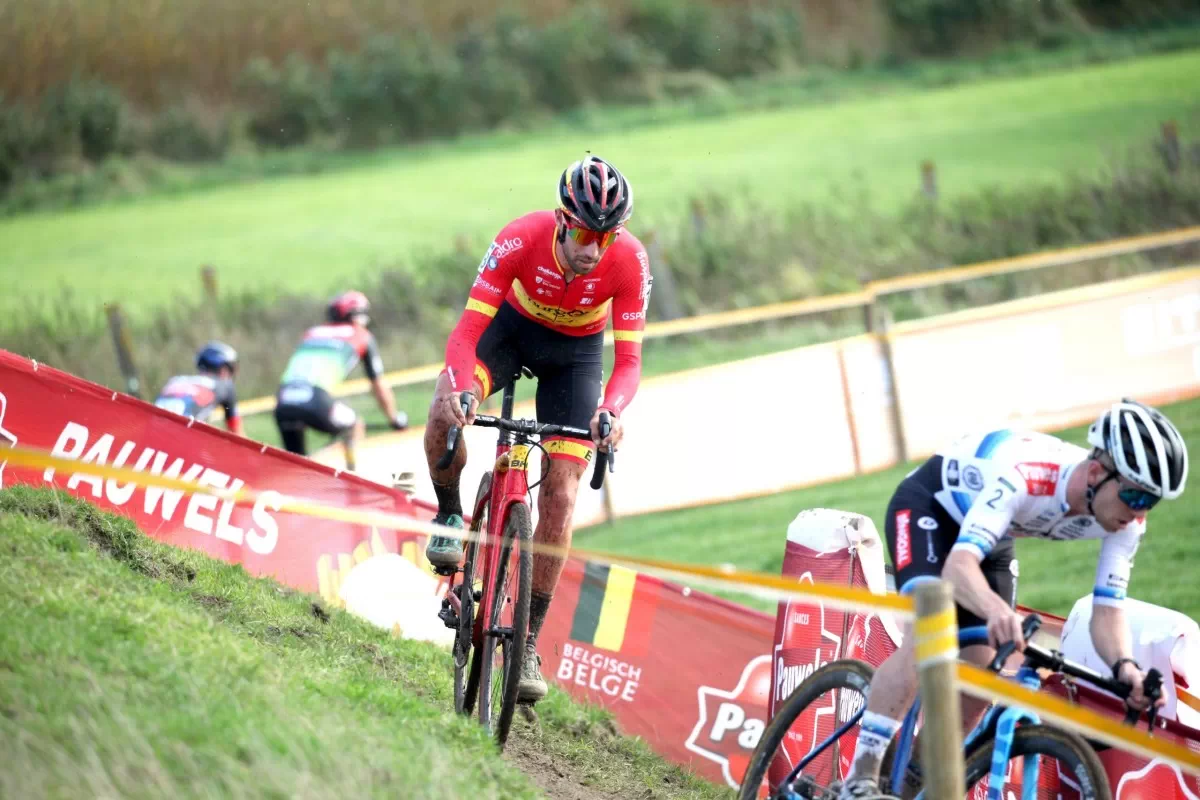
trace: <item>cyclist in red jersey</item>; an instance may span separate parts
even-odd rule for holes
[[[465,309],[446,346],[446,365],[437,382],[424,442],[439,509],[434,522],[463,528],[459,476],[468,456],[462,438],[455,459],[447,470],[437,470],[450,427],[472,422],[479,400],[501,390],[524,365],[537,377],[537,420],[592,430],[592,441],[555,437],[542,442],[550,457],[543,459],[535,542],[569,548],[572,518],[579,482],[596,446],[614,449],[624,435],[620,416],[636,392],[641,370],[641,342],[652,282],[645,247],[623,228],[633,210],[633,191],[623,175],[601,158],[589,156],[568,166],[559,180],[557,210],[533,212],[511,222],[499,233],[482,260]],[[535,645],[563,566],[563,558],[539,552],[534,555],[530,631],[520,685],[520,701],[535,702],[547,694]],[[425,553],[435,568],[451,569],[462,561],[461,543],[453,538],[433,536]],[[614,324],[615,362],[601,400],[603,335],[610,316]],[[601,441],[598,428],[600,411],[607,411],[612,419],[611,434]],[[471,395],[469,415],[463,416],[459,398],[464,391]]]

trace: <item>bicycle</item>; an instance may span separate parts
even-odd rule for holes
[[[512,418],[516,379],[533,376],[524,366],[504,390],[500,416],[476,415],[473,425],[500,430],[493,470],[482,475],[464,543],[465,557],[461,567],[437,572],[451,579],[438,616],[456,633],[453,649],[456,712],[470,716],[478,703],[480,724],[493,733],[501,749],[506,743],[517,703],[518,687],[528,632],[533,560],[531,506],[527,496],[539,484],[528,485],[528,460],[533,447],[542,447],[535,437],[563,435],[591,440],[590,430]],[[614,454],[598,450],[590,484],[594,490],[602,487],[605,467],[614,471]],[[457,449],[462,428],[453,425],[448,434],[446,451],[437,465],[440,470],[449,466]],[[600,415],[600,436],[607,436],[612,426],[607,412]],[[501,667],[494,686],[492,673],[495,665]],[[463,400],[463,412],[468,412],[469,399]],[[455,575],[462,575],[456,587]],[[480,572],[476,589],[476,570]]]
[[[758,798],[771,764],[787,738],[803,740],[805,731],[793,732],[794,725],[812,710],[812,742],[819,737],[820,717],[833,715],[838,727],[799,759],[782,780],[768,789],[770,800],[834,800],[848,767],[855,738],[848,739],[849,752],[842,752],[844,736],[857,737],[853,730],[865,712],[866,700],[874,671],[870,665],[855,659],[841,659],[821,667],[795,689],[770,722],[751,757],[739,790],[739,800]],[[1039,756],[1057,759],[1060,773],[1070,770],[1081,800],[1111,800],[1111,787],[1092,743],[1078,734],[1047,725],[1033,712],[993,704],[964,740],[966,787],[968,791],[987,778],[989,800],[1002,796],[1010,761],[1022,759],[1022,799],[1038,798]],[[1043,684],[1038,668],[1084,680],[1126,699],[1132,687],[1065,659],[1061,654],[1031,642],[1042,621],[1031,613],[1022,623],[1026,644],[1024,661],[1015,676],[1018,683],[1037,691]],[[919,696],[910,708],[881,768],[881,792],[923,799],[921,771],[911,758],[920,707]],[[1161,693],[1162,674],[1152,668],[1143,687],[1152,701],[1147,713],[1149,729],[1153,730],[1156,711],[1154,702]],[[987,644],[987,627],[979,626],[959,630],[959,648]],[[997,673],[1015,650],[1015,643],[1002,646],[987,668]],[[812,764],[833,774],[820,780],[805,772]],[[827,693],[834,692],[833,702],[826,709],[815,705]],[[1125,723],[1136,725],[1141,712],[1129,708]],[[789,761],[800,753],[785,750],[779,755]],[[857,697],[846,697],[846,691],[857,692]]]

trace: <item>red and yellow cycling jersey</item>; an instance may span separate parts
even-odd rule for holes
[[[475,351],[479,338],[504,301],[511,305],[523,316],[566,336],[585,336],[601,333],[612,316],[615,342],[615,361],[601,407],[620,413],[636,393],[641,371],[641,344],[652,281],[646,250],[638,239],[625,230],[605,252],[593,272],[567,280],[569,271],[559,263],[555,249],[555,214],[551,211],[538,211],[516,219],[502,230],[486,253],[471,291],[465,310],[447,344],[446,367],[458,390],[468,390],[475,366]]]

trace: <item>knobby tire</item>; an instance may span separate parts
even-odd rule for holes
[[[811,704],[830,692],[845,689],[856,691],[867,697],[874,670],[869,664],[855,659],[843,659],[829,663],[817,670],[800,684],[777,711],[762,735],[758,744],[750,759],[739,789],[738,800],[757,800],[762,782],[767,776],[772,760],[782,745],[789,729]]]
[[[470,716],[473,711],[478,692],[479,681],[478,666],[473,657],[468,660],[473,654],[473,631],[475,620],[474,584],[475,562],[482,549],[479,543],[479,533],[486,530],[491,483],[491,473],[487,472],[482,477],[478,488],[470,527],[465,549],[464,565],[461,577],[459,626],[456,635],[453,653],[455,664],[454,684],[456,712]]]

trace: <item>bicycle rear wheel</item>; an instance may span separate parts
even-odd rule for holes
[[[1082,800],[1112,800],[1111,788],[1102,764],[1094,750],[1077,734],[1046,725],[1035,724],[1021,726],[1016,729],[1010,751],[1010,761],[1027,756],[1044,756],[1040,771],[1043,776],[1052,775],[1059,780],[1071,781]],[[965,771],[967,792],[987,779],[991,766],[994,740],[989,739],[976,746],[966,760]],[[1040,788],[1037,797],[1051,799],[1060,796],[1056,788]],[[1020,796],[1020,790],[1013,785],[1012,796]],[[1010,796],[1006,789],[1002,796]],[[1052,767],[1056,760],[1058,769]]]
[[[781,795],[777,784],[799,760],[823,745],[824,749],[804,770],[793,790],[803,798],[826,798],[833,782],[841,780],[848,766],[858,734],[858,724],[836,739],[829,738],[842,724],[853,717],[865,705],[874,671],[869,664],[852,658],[831,662],[817,670],[800,684],[777,711],[767,727],[750,759],[739,789],[738,800],[756,800],[766,780],[770,799]],[[770,775],[773,763],[778,760],[774,776]]]
[[[473,645],[475,617],[475,562],[482,549],[479,542],[480,531],[486,531],[491,484],[491,471],[482,476],[477,493],[465,549],[465,558],[459,588],[460,605],[459,622],[453,648],[454,666],[455,709],[459,713],[470,715],[473,711],[478,691],[479,677],[472,660],[469,673],[468,661]]]
[[[532,527],[529,508],[522,503],[515,503],[509,507],[503,535],[497,573],[491,580],[493,595],[491,619],[486,621],[482,647],[477,650],[480,666],[479,689],[479,711],[481,724],[493,732],[502,749],[507,739],[515,710],[525,646],[528,634],[533,562],[532,546]]]

